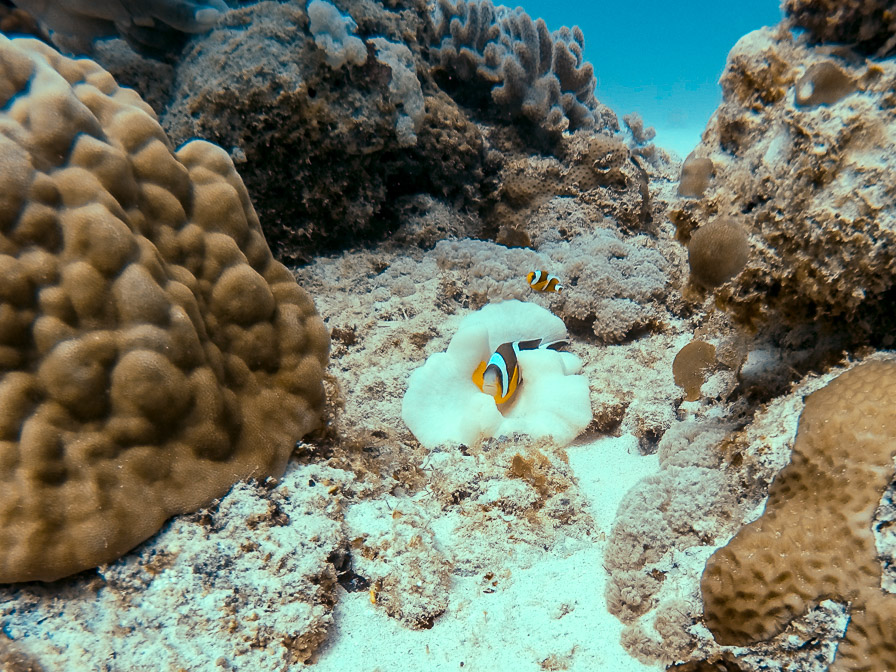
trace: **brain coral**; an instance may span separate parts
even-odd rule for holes
[[[892,60],[860,63],[835,58],[837,69],[855,84],[855,91],[801,106],[797,98],[803,74],[820,71],[814,66],[833,60],[830,49],[810,47],[783,28],[758,30],[742,38],[731,51],[721,80],[724,100],[711,119],[696,153],[713,161],[714,178],[700,199],[681,199],[669,212],[683,238],[696,227],[717,218],[735,217],[745,228],[749,238],[749,257],[741,273],[717,291],[718,301],[745,322],[776,320],[791,325],[814,321],[850,325],[852,329],[882,337],[891,332],[896,260],[896,188],[892,179],[896,167],[890,132],[896,120],[896,98],[891,89],[896,67]]]
[[[891,402],[896,391],[896,360],[869,361],[852,369],[806,399],[790,463],[774,479],[763,516],[743,528],[728,545],[720,549],[708,560],[702,581],[706,624],[719,644],[744,646],[776,636],[792,621],[827,598],[850,604],[850,622],[831,668],[831,672],[896,670],[896,596],[881,591],[882,570],[872,527],[874,515],[883,494],[894,477],[893,459],[896,455],[896,419]]]
[[[119,88],[111,76],[90,60],[67,60],[41,42],[0,39],[0,338],[0,582],[51,580],[114,559],[155,532],[170,515],[202,507],[243,477],[281,474],[296,439],[316,426],[322,404],[322,370],[327,358],[328,337],[310,299],[283,266],[273,260],[246,191],[226,152],[203,141],[190,142],[175,153],[151,111],[134,92]]]

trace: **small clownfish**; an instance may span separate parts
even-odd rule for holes
[[[473,373],[472,379],[482,392],[494,397],[496,404],[504,404],[512,398],[523,381],[518,361],[518,353],[524,350],[547,349],[559,350],[563,346],[568,345],[568,341],[562,339],[543,343],[541,339],[531,339],[505,343],[499,346],[487,362],[482,361]]]
[[[559,293],[564,289],[558,277],[550,274],[543,270],[529,272],[527,276],[527,282],[532,289],[542,292],[555,292]]]

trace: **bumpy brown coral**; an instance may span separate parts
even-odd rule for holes
[[[238,478],[281,474],[296,439],[316,425],[322,403],[322,368],[327,359],[328,337],[312,303],[283,266],[273,260],[244,187],[225,151],[205,142],[190,142],[175,153],[150,110],[132,91],[120,89],[110,75],[90,60],[69,60],[38,41],[0,38],[0,278],[0,582],[55,579],[114,559],[155,532],[171,514],[193,510],[222,495]]]
[[[893,478],[893,459],[896,454],[896,417],[891,404],[896,390],[896,360],[870,361],[849,371],[806,399],[790,464],[781,471],[772,484],[764,515],[741,530],[728,545],[715,553],[707,563],[702,582],[706,624],[720,644],[742,646],[769,639],[782,631],[791,621],[828,598],[850,603],[850,620],[831,672],[896,670],[896,596],[881,591],[881,567],[871,523],[882,494]]]
[[[692,152],[685,160],[681,167],[681,171],[678,192],[680,196],[698,198],[702,196],[709,184],[713,173],[714,167],[710,159],[703,157],[698,157]]]

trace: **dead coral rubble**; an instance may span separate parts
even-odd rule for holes
[[[347,472],[316,466],[300,466],[292,461],[281,480],[237,484],[218,503],[195,514],[175,517],[161,532],[118,561],[91,572],[50,584],[26,583],[0,587],[0,624],[14,641],[8,643],[0,633],[0,670],[7,672],[102,669],[105,661],[115,660],[114,670],[141,672],[156,670],[248,670],[267,672],[295,669],[295,664],[312,662],[334,623],[333,610],[340,592],[338,563],[347,546],[342,523],[344,500],[340,490],[355,485]],[[24,667],[25,656],[39,660],[44,667]],[[5,654],[11,645],[20,653],[10,660]],[[120,645],[126,631],[128,647]],[[57,646],[60,641],[73,642],[68,646]],[[54,637],[44,636],[50,627]]]
[[[148,106],[92,61],[66,59],[40,41],[0,37],[0,99],[5,106],[0,121],[0,446],[0,582],[54,579],[113,560],[157,531],[170,515],[197,509],[223,494],[237,479],[281,474],[296,440],[316,426],[323,403],[322,374],[327,360],[328,336],[311,300],[269,250],[245,188],[225,151],[199,140],[174,151]]]

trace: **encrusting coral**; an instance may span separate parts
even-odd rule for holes
[[[896,18],[891,0],[785,0],[783,6],[791,25],[796,28],[806,30],[814,42],[846,44],[861,53],[883,57],[891,55],[896,49]]]
[[[806,399],[790,464],[779,473],[771,487],[763,516],[748,525],[708,560],[702,580],[705,622],[719,644],[744,646],[776,636],[792,621],[827,598],[849,603],[850,621],[830,672],[870,672],[896,669],[896,596],[881,591],[881,568],[872,527],[881,496],[894,477],[893,459],[896,455],[896,417],[891,406],[896,389],[896,360],[869,361],[848,371]]]
[[[328,336],[311,300],[269,250],[245,188],[224,150],[202,141],[189,142],[175,153],[149,107],[92,61],[66,59],[40,41],[0,37],[0,186],[0,538],[0,582],[54,579],[113,560],[158,530],[169,515],[197,509],[223,494],[237,479],[281,474],[295,441],[317,425],[323,402],[322,375],[328,352]]]
[[[400,16],[377,3],[331,3],[318,0],[305,8],[303,2],[259,2],[230,11],[209,34],[191,44],[176,67],[173,90],[160,120],[175,143],[202,136],[232,150],[276,257],[284,262],[308,262],[318,251],[339,249],[383,236],[394,223],[406,194],[430,193],[475,203],[488,181],[483,175],[484,151],[481,133],[450,98],[432,86],[419,43],[407,35],[422,35],[427,18],[420,0],[406,0]]]

